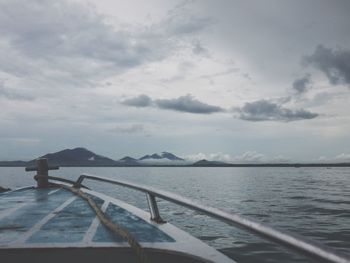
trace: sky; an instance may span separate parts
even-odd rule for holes
[[[140,157],[145,154],[168,151],[191,160],[207,159],[236,162],[350,161],[350,2],[346,0],[312,0],[304,1],[284,0],[220,0],[216,1],[136,0],[56,0],[0,0],[0,160],[30,159],[47,153],[80,146],[115,159],[125,156]]]

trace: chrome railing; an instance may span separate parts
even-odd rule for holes
[[[328,262],[341,263],[350,263],[350,258],[337,252],[330,248],[312,241],[307,240],[303,237],[273,228],[269,226],[247,218],[240,215],[223,211],[219,209],[203,205],[173,193],[134,183],[120,180],[116,180],[87,174],[82,174],[75,183],[75,187],[80,188],[81,185],[84,179],[105,182],[133,189],[146,193],[147,199],[152,220],[158,223],[164,223],[160,215],[157,204],[156,197],[160,198],[179,205],[201,213],[213,218],[215,218],[228,224],[237,226],[251,232],[285,246],[307,255],[311,258]]]

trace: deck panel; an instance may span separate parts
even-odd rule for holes
[[[40,230],[32,235],[27,242],[30,243],[41,243],[45,242],[62,243],[70,243],[81,242],[86,232],[90,226],[95,216],[95,212],[91,208],[86,201],[80,198],[78,198],[74,201],[61,211],[60,211],[50,220],[46,224],[42,226]]]
[[[14,191],[1,195],[0,202],[0,215],[3,214],[0,218],[0,246],[7,246],[9,243],[22,242],[33,244],[58,243],[81,243],[90,227],[96,217],[95,213],[86,201],[78,197],[72,202],[55,213],[52,213],[75,195],[69,191],[64,189],[57,190],[56,193],[54,189],[43,189],[29,188],[18,191]],[[115,223],[128,230],[140,242],[175,242],[175,240],[155,226],[138,217],[124,209],[110,202],[106,210],[106,215]],[[96,233],[91,237],[91,242],[106,243],[126,243],[125,239],[112,233],[102,224],[98,221]],[[93,195],[89,195],[101,208],[105,200]],[[41,224],[37,225],[39,221],[45,221]],[[48,218],[46,223],[44,218]],[[28,238],[23,238],[24,234]]]
[[[26,189],[10,192],[0,193],[0,214],[5,211],[9,209],[15,208],[18,204],[22,203],[35,201],[36,191],[34,191],[34,188],[28,188],[30,189]],[[45,189],[44,191],[46,192],[49,190]]]
[[[0,245],[9,243],[14,241],[26,232],[30,230],[34,225],[52,211],[63,203],[70,197],[72,197],[72,194],[62,191],[58,191],[49,196],[50,189],[33,189],[27,191],[34,192],[34,198],[29,198],[25,195],[20,200],[26,204],[21,208],[8,215],[4,217],[0,220]],[[4,198],[3,195],[2,199],[12,199],[12,195],[10,194]],[[14,192],[14,198],[17,198],[17,192]]]
[[[106,211],[107,216],[112,219],[113,222],[119,225],[123,228],[128,230],[139,242],[175,242],[175,240],[156,227],[148,223],[142,219],[134,215],[122,208],[113,204],[110,204]],[[97,230],[97,232],[93,240],[97,242],[108,242],[119,241],[123,239],[116,237],[112,234],[102,225],[100,225]]]

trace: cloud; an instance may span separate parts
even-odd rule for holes
[[[239,156],[237,156],[234,158],[237,163],[237,161],[248,162],[260,162],[264,160],[265,156],[264,154],[261,154],[255,151],[248,151]]]
[[[79,3],[74,3],[63,0],[54,2],[35,0],[30,3],[16,0],[11,1],[1,1],[0,8],[0,31],[5,39],[15,48],[19,55],[25,56],[26,60],[36,60],[42,63],[51,62],[50,68],[60,68],[62,71],[62,63],[71,69],[71,63],[79,63],[81,67],[74,68],[73,74],[81,73],[92,68],[112,67],[119,70],[132,67],[141,64],[145,59],[145,57],[154,59],[155,55],[147,46],[139,41],[133,41],[131,35],[120,30],[115,30],[104,22],[104,18],[100,15],[92,8],[87,5]]]
[[[350,162],[350,154],[349,154],[342,153],[334,157],[335,160],[344,161]]]
[[[34,97],[33,97],[22,92],[18,90],[16,90],[12,88],[8,88],[3,85],[2,86],[0,82],[0,97],[2,97],[6,98],[10,100],[18,100],[29,101],[34,100]]]
[[[213,113],[224,112],[225,110],[219,106],[215,106],[207,104],[196,99],[190,95],[181,96],[177,98],[173,99],[152,99],[148,96],[143,94],[120,102],[124,105],[136,107],[157,107],[161,109],[171,110],[180,112],[184,112],[198,114],[209,114]]]
[[[217,161],[229,163],[261,163],[265,162],[266,163],[287,162],[291,161],[289,159],[282,156],[269,157],[256,151],[247,151],[242,154],[238,155],[232,155],[220,152],[216,153],[208,153],[210,154],[203,153],[199,153],[191,155],[186,156],[186,160],[194,162],[197,161],[205,159],[211,161]]]
[[[159,59],[164,56],[158,53],[159,49],[155,48],[150,48],[150,43],[145,42],[146,39],[154,44],[159,45],[160,35],[155,35],[150,39],[150,32],[145,31],[141,32],[134,28],[135,32],[129,32],[126,30],[116,30],[104,22],[104,17],[100,15],[90,6],[79,3],[74,3],[64,0],[52,2],[48,1],[35,0],[28,3],[16,0],[2,1],[0,6],[2,11],[0,22],[0,32],[4,33],[10,42],[14,44],[21,52],[29,57],[41,59],[65,58],[70,57],[74,59],[79,58],[111,63],[118,68],[129,68],[140,64],[146,60],[151,60]],[[174,24],[186,24],[173,18],[167,18]],[[188,26],[188,34],[198,30]],[[162,36],[166,38],[170,37],[163,32]],[[158,23],[153,26],[162,28]],[[179,33],[180,35],[182,30],[178,28]]]
[[[312,97],[303,99],[303,104],[307,107],[318,107],[326,105],[337,104],[342,101],[346,101],[346,98],[350,98],[350,94],[346,91],[338,92],[331,91],[333,92],[321,92],[315,93]]]
[[[329,81],[332,85],[343,84],[350,85],[350,50],[346,50],[342,49],[334,50],[327,48],[322,45],[318,45],[316,49],[312,55],[304,57],[304,61],[308,64],[311,65],[320,70],[326,75]]]
[[[184,80],[189,74],[189,72],[195,68],[195,65],[192,63],[188,61],[183,61],[177,65],[177,73],[174,75],[170,77],[164,78],[162,78],[159,80],[165,83],[169,83]]]
[[[148,107],[152,105],[152,100],[149,96],[142,94],[136,97],[124,100],[121,103],[128,106],[139,107]]]
[[[239,113],[238,118],[249,121],[280,121],[287,122],[307,119],[311,119],[315,118],[319,115],[303,109],[294,110],[286,108],[279,104],[266,100],[260,100],[258,101],[245,103],[244,107],[238,108],[233,108],[233,111]]]
[[[311,83],[310,79],[310,75],[305,75],[305,76],[299,79],[296,79],[293,83],[293,87],[294,91],[298,94],[302,94],[306,92],[308,89],[309,84]]]
[[[339,154],[333,157],[327,157],[323,156],[319,157],[318,161],[325,162],[350,162],[350,154],[348,153],[342,153],[340,154]]]
[[[181,3],[168,12],[168,16],[162,23],[165,27],[168,32],[173,35],[189,35],[201,32],[202,31],[216,23],[216,20],[210,17],[202,17],[195,15],[193,11],[190,7],[191,3],[187,1],[183,1],[185,2]]]
[[[165,18],[148,25],[135,25],[127,24],[113,25],[106,23],[106,17],[98,13],[93,5],[82,2],[64,0],[52,1],[33,0],[29,2],[18,0],[1,0],[0,5],[0,70],[12,76],[19,77],[28,87],[31,82],[31,88],[35,90],[43,86],[58,87],[62,89],[92,87],[100,80],[149,63],[161,61],[169,57],[185,46],[184,42],[191,43],[197,34],[209,27],[212,23],[210,18],[194,15],[186,5],[179,5],[169,12]]]
[[[185,96],[180,96],[179,98],[173,99],[159,99],[154,101],[157,106],[162,109],[172,110],[181,112],[185,112],[199,114],[208,114],[222,112],[225,110],[219,106],[215,106],[204,103],[196,99],[194,99],[191,95],[187,95]]]
[[[128,134],[143,133],[145,130],[144,125],[140,124],[133,124],[129,125],[118,125],[108,131],[115,133]]]
[[[251,121],[279,121],[286,122],[316,118],[319,114],[302,109],[297,109],[293,110],[282,106],[291,100],[291,97],[283,97],[275,102],[263,100],[245,103],[243,107],[233,107],[232,112],[239,114],[235,116],[242,120]],[[144,94],[121,101],[123,105],[135,107],[156,107],[160,109],[197,114],[209,114],[223,112],[228,112],[227,110],[221,107],[207,104],[196,99],[192,95],[187,95],[172,99],[153,99],[146,95]]]
[[[209,52],[205,47],[204,48],[202,44],[199,40],[195,40],[194,42],[193,40],[192,46],[193,44],[192,51],[193,53],[197,55],[202,55],[206,57],[209,57]]]

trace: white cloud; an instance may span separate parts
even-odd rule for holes
[[[251,163],[274,162],[288,162],[291,160],[280,155],[272,157],[269,157],[263,154],[259,153],[255,151],[247,151],[240,155],[232,155],[219,152],[217,153],[211,153],[207,154],[203,153],[199,153],[191,155],[186,156],[186,160],[193,161],[197,161],[205,159],[211,161],[218,161],[230,163]]]
[[[318,158],[318,161],[325,162],[350,162],[350,154],[348,153],[342,153],[335,156],[331,157],[322,156]]]
[[[235,156],[234,158],[236,162],[240,161],[245,162],[259,162],[264,161],[266,155],[258,153],[255,151],[248,151],[239,156]]]

